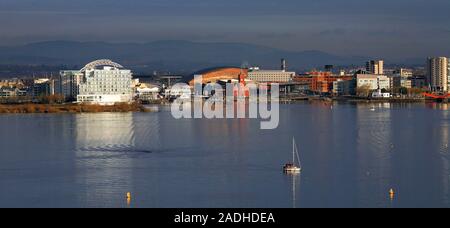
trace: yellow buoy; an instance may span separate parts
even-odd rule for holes
[[[389,193],[390,195],[391,200],[395,198],[395,190],[394,189],[390,189]]]
[[[131,199],[132,197],[130,192],[127,192],[126,195],[127,205],[130,205],[131,203]]]

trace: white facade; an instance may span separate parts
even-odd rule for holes
[[[124,69],[119,65],[115,63],[101,60],[88,64],[81,72],[83,76],[79,86],[79,93],[77,97],[77,103],[88,103],[104,105],[112,105],[116,103],[127,103],[132,102],[133,97],[132,82],[132,73],[130,70]],[[97,69],[102,66],[104,68]],[[94,63],[98,62],[98,64]]]
[[[389,93],[384,93],[380,91],[382,90],[377,90],[377,91],[372,93],[372,97],[375,98],[390,98],[391,96],[391,94]]]
[[[390,78],[384,75],[366,74],[360,74],[358,75],[357,76],[357,87],[367,86],[368,85],[370,90],[374,90],[383,89],[390,90],[391,86],[391,83]]]
[[[294,72],[289,72],[281,70],[259,70],[259,68],[254,68],[248,72],[248,79],[255,82],[262,82],[260,83],[269,82],[291,82],[293,77],[297,74]]]

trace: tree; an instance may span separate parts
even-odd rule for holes
[[[364,85],[357,87],[356,91],[357,95],[357,96],[364,97],[368,97],[370,93],[370,85]]]
[[[402,87],[399,89],[399,93],[403,95],[407,95],[408,93],[408,89],[406,87]]]
[[[408,88],[408,93],[410,96],[414,96],[416,97],[421,96],[425,91],[426,93],[426,90],[421,88],[410,88],[409,90]]]

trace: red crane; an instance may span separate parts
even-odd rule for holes
[[[427,93],[423,93],[424,96],[429,98],[436,99],[445,99],[450,98],[450,94],[439,94]]]

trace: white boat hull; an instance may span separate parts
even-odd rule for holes
[[[284,172],[289,173],[300,173],[301,172],[301,168],[286,168],[285,167]]]

